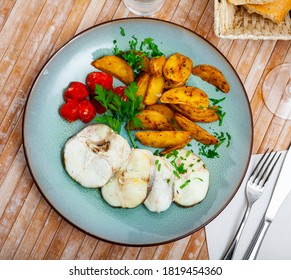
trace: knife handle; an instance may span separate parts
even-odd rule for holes
[[[271,221],[267,220],[264,218],[263,218],[256,233],[249,246],[243,258],[243,260],[255,260],[260,247],[266,233],[271,223]]]

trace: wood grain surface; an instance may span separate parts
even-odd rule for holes
[[[115,245],[96,239],[75,228],[59,216],[47,203],[38,190],[31,176],[25,160],[22,140],[22,126],[24,106],[34,79],[49,57],[76,34],[89,27],[109,20],[136,16],[129,12],[121,0],[0,0],[0,7],[0,259],[127,259],[138,259],[142,260],[157,259],[208,259],[207,243],[204,229],[178,241],[158,246],[146,247],[130,247]],[[214,19],[214,0],[173,0],[166,1],[161,11],[153,17],[173,22],[191,29],[205,38],[220,50],[227,58],[236,70],[246,89],[253,113],[254,129],[253,154],[263,152],[268,146],[277,150],[287,149],[291,136],[291,122],[275,117],[265,106],[262,100],[261,88],[262,80],[271,69],[284,62],[291,62],[290,41],[234,40],[221,39],[215,36],[213,27]]]

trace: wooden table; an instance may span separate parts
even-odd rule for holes
[[[47,203],[38,190],[29,172],[24,155],[22,140],[22,124],[24,107],[34,78],[50,56],[77,33],[89,27],[112,19],[133,17],[120,0],[1,0],[0,5],[0,150],[0,259],[170,259],[209,259],[204,229],[176,242],[150,247],[129,247],[110,244],[92,237],[75,228],[60,217]],[[263,152],[268,146],[278,150],[288,149],[287,139],[291,139],[291,122],[280,119],[271,114],[262,102],[261,87],[262,80],[270,69],[283,62],[291,62],[291,41],[261,41],[220,39],[215,36],[213,27],[214,17],[213,0],[175,0],[166,2],[163,8],[155,17],[182,25],[198,33],[218,48],[228,59],[235,68],[244,84],[251,104],[254,126],[253,154]]]

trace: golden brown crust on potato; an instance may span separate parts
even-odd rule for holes
[[[154,130],[161,131],[165,130],[167,131],[174,130],[173,126],[172,125],[162,113],[158,112],[159,111],[145,109],[140,113],[136,116],[141,121],[142,125],[142,127],[134,127],[133,123],[129,123],[129,128],[132,130],[138,129],[141,130]]]
[[[207,94],[202,90],[201,89],[190,86],[184,86],[182,87],[174,88],[164,92],[160,99],[161,103],[176,104],[186,104],[198,107],[208,107],[209,105],[209,100]]]
[[[213,106],[206,108],[201,108],[183,104],[170,104],[171,108],[176,111],[180,113],[192,121],[197,122],[206,122],[208,123],[213,122],[219,120],[219,116],[217,113],[218,108],[217,106]]]
[[[156,103],[162,94],[165,80],[163,76],[157,77],[153,75],[150,75],[147,91],[144,101],[144,104],[147,105],[151,105]]]
[[[184,131],[140,131],[135,133],[135,135],[138,140],[144,145],[156,148],[167,148],[179,145],[179,144],[184,143],[188,140],[191,136],[190,132]]]
[[[192,67],[193,67],[193,63],[191,59],[179,53],[175,53],[168,58],[164,66],[163,71],[163,72],[165,79],[170,81],[173,83],[182,83],[187,81],[191,73]]]
[[[111,55],[107,55],[109,56],[104,56],[92,62],[91,65],[100,70],[113,76],[122,82],[127,85],[134,81],[134,73],[132,69],[127,63],[126,61],[122,59],[117,56]]]
[[[227,94],[230,90],[230,87],[222,72],[215,67],[211,65],[203,64],[195,66],[192,70],[192,74],[198,76],[203,80],[213,85],[223,92]]]
[[[184,131],[187,131],[191,133],[191,137],[197,141],[203,143],[201,144],[210,145],[214,145],[218,143],[218,139],[214,136],[198,125],[193,122],[182,115],[176,112],[175,116],[175,120]]]

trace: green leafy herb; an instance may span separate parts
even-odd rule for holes
[[[127,123],[131,120],[135,126],[142,127],[142,123],[136,116],[141,110],[142,100],[141,96],[136,97],[136,93],[138,88],[135,82],[132,82],[125,90],[125,96],[128,98],[125,102],[124,98],[116,94],[110,90],[105,89],[99,85],[96,85],[96,91],[95,99],[98,101],[106,108],[107,112],[95,118],[95,121],[107,124],[112,128],[115,132],[120,133],[122,123]],[[131,142],[134,148],[136,148],[136,146],[130,132],[129,128],[126,128]]]
[[[219,143],[213,146],[209,145],[205,145],[199,144],[199,154],[208,158],[219,158],[219,153],[218,155],[217,149],[226,142],[226,147],[229,147],[230,145],[231,139],[231,135],[228,133],[221,132],[219,133],[215,132],[214,134],[219,141]]]
[[[144,57],[146,56],[149,58],[156,56],[160,56],[164,54],[159,50],[159,49],[152,38],[146,38],[139,43],[137,38],[133,35],[129,41],[128,43],[129,45],[129,50],[120,50],[117,44],[117,40],[113,41],[114,46],[113,51],[114,55],[116,55],[122,58],[132,67],[136,77],[140,72],[144,65]],[[125,34],[125,30],[121,27],[120,28],[120,33],[124,38]]]
[[[125,31],[123,27],[120,27],[120,32],[121,36],[125,37],[123,36],[125,36]]]
[[[225,100],[226,97],[224,97],[220,99],[209,98],[209,99],[212,103],[213,107],[214,106],[220,103]]]

